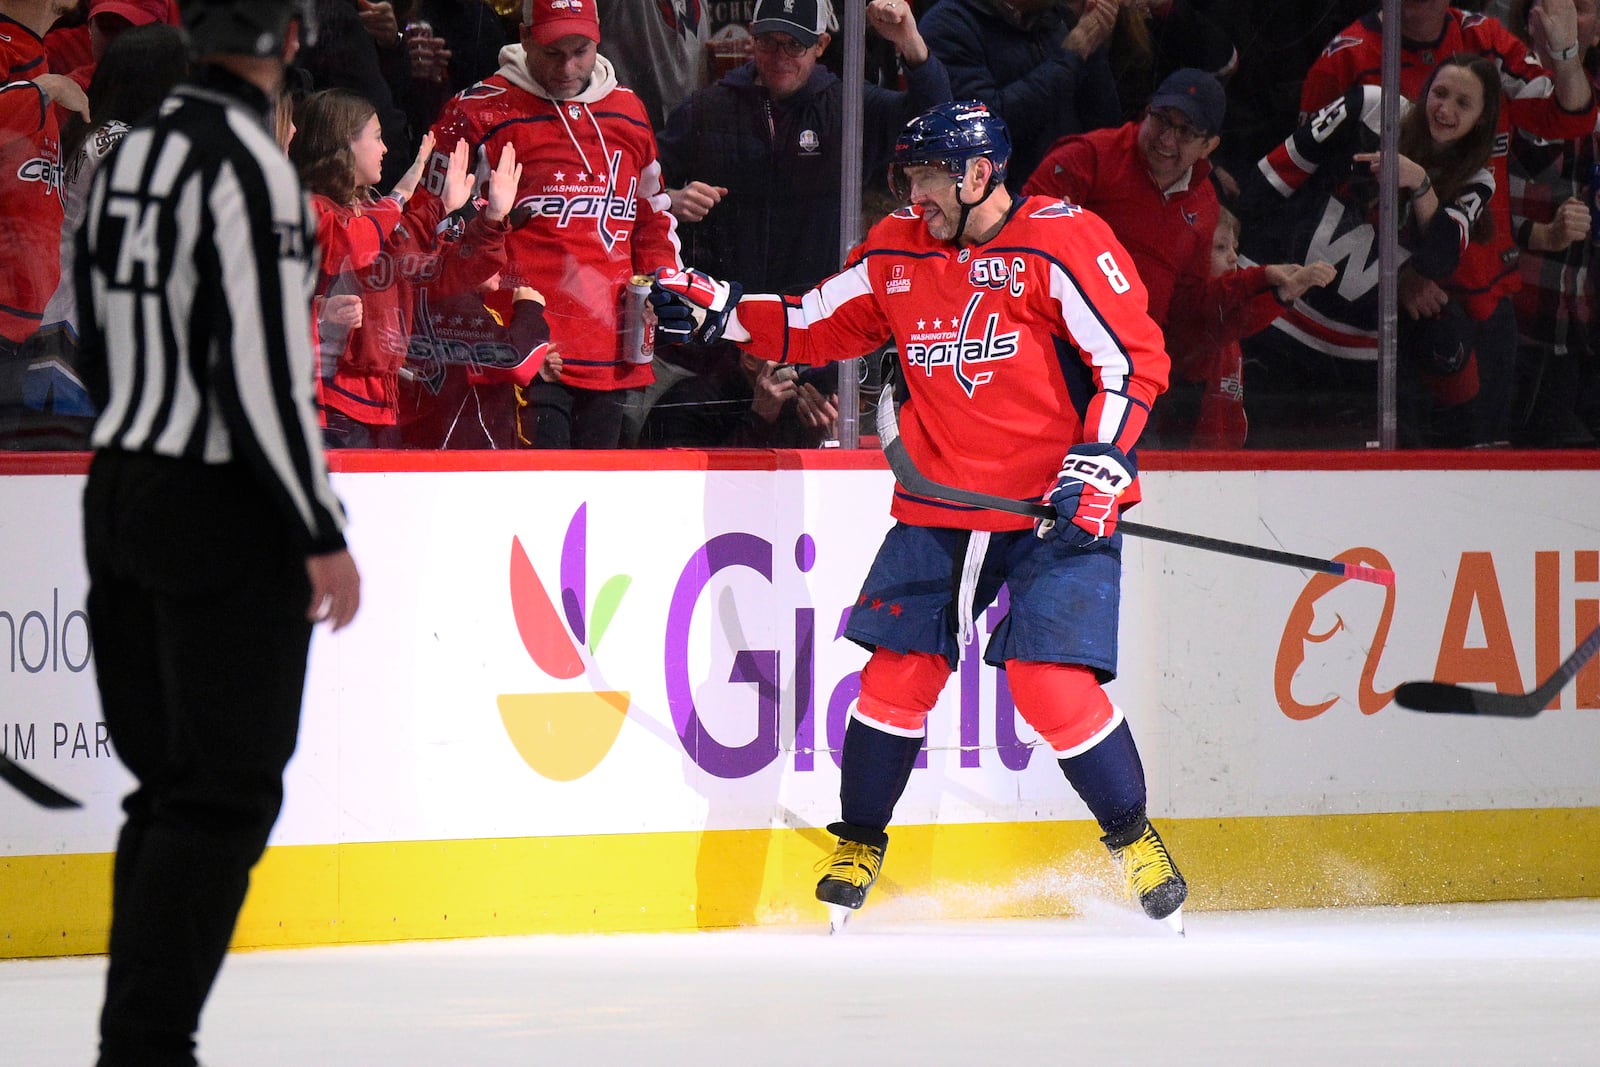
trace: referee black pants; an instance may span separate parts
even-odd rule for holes
[[[115,857],[108,977],[101,1021],[100,1067],[190,1065],[202,1007],[224,958],[250,879],[281,805],[283,771],[295,747],[311,626],[306,617],[310,592],[303,551],[292,546],[282,514],[246,469],[103,451],[94,456],[85,495],[85,540],[90,582],[88,608],[103,715],[116,751],[138,782],[122,804],[126,815]]]

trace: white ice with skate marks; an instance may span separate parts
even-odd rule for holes
[[[1106,894],[1094,875],[1086,892],[1071,873],[1018,883],[1017,889],[1068,902],[1081,910],[1075,918],[941,923],[928,900],[913,894],[869,902],[847,937],[829,938],[815,925],[685,934],[536,937],[256,952],[230,956],[205,1015],[201,1061],[230,1067],[506,1065],[815,1067],[826,1062],[868,1063],[879,1067],[1056,1063],[1097,1066],[1169,1061],[1190,1067],[1290,1064],[1300,1067],[1407,1064],[1497,1067],[1528,1064],[1592,1064],[1595,990],[1600,988],[1600,901],[1195,913],[1182,940]],[[104,960],[0,961],[0,1003],[8,1007],[2,1061],[30,1067],[79,1067],[91,1061]]]

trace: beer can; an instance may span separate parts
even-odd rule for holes
[[[648,364],[653,360],[654,338],[654,318],[647,301],[652,279],[647,275],[632,275],[624,289],[622,297],[621,334],[623,359],[635,364]]]

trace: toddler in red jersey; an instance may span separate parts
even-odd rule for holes
[[[1238,340],[1265,328],[1281,314],[1283,307],[1311,288],[1328,284],[1337,274],[1331,264],[1321,261],[1307,265],[1281,264],[1240,268],[1238,261],[1239,219],[1223,208],[1213,235],[1211,258],[1212,277],[1220,283],[1213,287],[1219,298],[1175,372],[1204,385],[1190,447],[1197,449],[1237,449],[1243,447],[1248,432],[1243,383],[1243,359]]]

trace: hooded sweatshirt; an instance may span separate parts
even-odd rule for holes
[[[551,348],[562,355],[562,382],[571,387],[601,391],[639,387],[654,380],[650,366],[626,361],[619,326],[630,276],[682,265],[670,201],[663,186],[654,133],[642,104],[632,91],[618,85],[610,61],[598,55],[587,88],[571,99],[556,101],[530,76],[522,44],[502,48],[499,72],[463,91],[446,104],[434,126],[435,148],[422,196],[437,195],[451,151],[461,139],[473,146],[479,177],[484,179],[509,143],[523,169],[502,278],[504,287],[531,286],[546,294]]]

